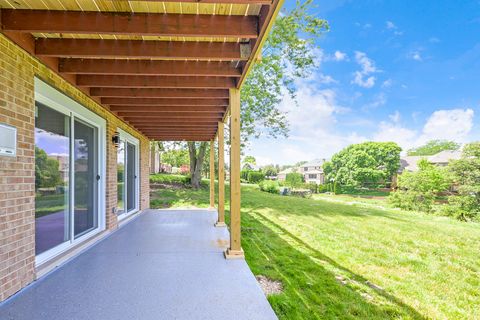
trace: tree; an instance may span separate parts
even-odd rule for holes
[[[265,175],[265,176],[269,177],[273,176],[277,176],[278,172],[278,168],[276,166],[272,165],[268,165],[264,167],[263,166],[262,171]]]
[[[49,188],[57,186],[62,184],[62,179],[61,174],[59,170],[59,162],[55,159],[49,158],[45,150],[35,146],[35,185],[36,189],[41,188]]]
[[[378,184],[386,181],[390,181],[394,174],[398,171],[400,164],[400,153],[401,149],[396,143],[390,142],[364,142],[366,143],[355,144],[348,146],[333,156],[330,162],[325,162],[323,166],[324,172],[326,176],[326,181],[335,181],[341,185],[359,187],[364,187]]]
[[[314,0],[307,0],[303,2],[297,1],[296,6],[290,10],[284,10],[277,18],[266,40],[261,53],[262,58],[255,63],[241,90],[241,132],[242,144],[246,143],[250,137],[259,137],[264,134],[275,138],[288,135],[288,121],[285,113],[280,110],[279,106],[285,94],[289,95],[295,100],[296,88],[294,84],[296,79],[306,78],[318,65],[315,48],[315,40],[324,32],[328,30],[327,22],[309,13]],[[208,142],[197,143],[189,142],[190,166],[192,174],[192,187],[199,186],[200,174],[196,175],[192,168],[201,172],[201,168],[195,168],[202,165],[205,149]]]
[[[190,166],[191,184],[193,188],[198,188],[200,187],[202,167],[204,160],[205,156],[205,152],[207,148],[207,142],[188,142]]]
[[[393,206],[404,209],[409,210],[423,211],[428,212],[432,211],[432,207],[435,200],[436,195],[441,192],[448,190],[451,185],[451,180],[445,168],[438,167],[430,163],[425,159],[423,159],[418,162],[419,171],[415,172],[403,172],[398,178],[398,186],[399,190],[389,195],[389,201]]]
[[[458,160],[453,160],[449,163],[448,168],[449,172],[451,172],[453,181],[457,188],[458,195],[449,196],[448,201],[448,206],[445,207],[443,211],[447,214],[455,217],[461,220],[478,220],[480,217],[480,142],[476,142],[465,145],[462,154],[462,158]]]
[[[295,188],[302,184],[304,181],[303,175],[299,173],[288,173],[286,176],[285,183],[289,186],[293,188]]]
[[[256,165],[256,161],[255,157],[251,156],[246,156],[243,160],[243,164],[244,162],[242,169],[245,170],[253,170]]]
[[[175,167],[180,167],[185,164],[189,164],[189,155],[188,151],[185,147],[185,145],[180,145],[182,146],[174,146],[170,149],[163,152],[161,156],[162,162],[168,164],[169,164]]]
[[[424,145],[417,148],[411,149],[407,151],[407,156],[427,156],[434,155],[442,151],[449,150],[458,150],[461,145],[453,141],[443,140],[431,140]]]

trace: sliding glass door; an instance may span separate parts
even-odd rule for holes
[[[71,110],[68,106],[69,100],[65,100],[63,104],[56,103],[53,98],[37,94],[35,105],[35,248],[37,264],[44,262],[78,242],[89,237],[105,226],[100,214],[104,191],[104,185],[101,177],[104,167],[102,146],[104,142],[100,138],[100,132],[104,132],[105,124],[104,120],[86,110],[79,105],[74,108],[78,113]],[[54,96],[61,94],[48,88],[44,90]]]
[[[37,255],[64,243],[70,240],[70,160],[70,117],[38,103],[36,107],[35,130],[35,212],[36,230],[35,235],[36,245],[35,250]]]
[[[117,153],[117,193],[118,197],[117,206],[117,213],[120,219],[138,210],[139,207],[138,202],[138,192],[139,188],[138,183],[138,140],[122,131],[120,134],[120,141]]]
[[[95,127],[90,126],[82,121],[76,120],[74,122],[74,179],[75,183],[74,202],[74,234],[75,238],[80,236],[97,227],[97,175],[97,162],[96,145],[97,135]]]

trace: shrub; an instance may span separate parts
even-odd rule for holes
[[[313,193],[318,193],[318,188],[319,186],[315,183],[306,183],[302,185],[302,189],[307,189],[311,191]]]
[[[190,176],[179,175],[169,174],[152,174],[154,175],[150,175],[150,182],[153,183],[176,184],[188,184],[192,181],[191,180]]]
[[[390,194],[388,198],[388,202],[393,206],[401,209],[413,211],[431,212],[432,210],[435,198],[435,194],[431,192],[422,192],[411,190],[399,190]]]
[[[318,188],[318,193],[325,193],[329,191],[329,185],[327,184],[321,184],[323,185],[319,185]]]
[[[429,163],[427,160],[423,159],[418,162],[419,171],[415,172],[403,172],[398,178],[398,183],[399,191],[391,193],[389,197],[389,202],[394,206],[402,209],[429,212],[433,211],[432,210],[436,195],[441,192],[445,191],[449,188],[451,181],[445,169],[437,167]]]
[[[265,178],[264,174],[262,172],[250,171],[248,174],[248,182],[253,184],[258,183],[264,180]]]
[[[293,188],[300,186],[304,181],[304,178],[302,174],[298,173],[289,173],[286,175],[285,184]]]
[[[268,180],[264,180],[259,183],[260,190],[266,192],[270,193],[277,194],[281,191],[280,190],[278,183],[275,181]]]
[[[306,198],[310,198],[312,195],[312,194],[311,190],[307,189],[294,189],[296,190],[291,190],[290,194],[293,196],[298,197]]]
[[[248,176],[251,171],[252,170],[241,170],[240,174],[241,178],[241,180],[246,181],[248,181]]]

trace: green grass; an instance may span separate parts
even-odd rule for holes
[[[37,218],[54,213],[64,210],[66,206],[65,194],[55,194],[51,195],[37,195],[35,198],[35,214],[36,218]]]
[[[287,197],[265,193],[252,186],[242,186],[242,243],[248,264],[254,273],[280,280],[284,285],[284,293],[269,296],[269,301],[280,319],[448,319],[480,319],[480,224],[458,222],[448,218],[424,215],[358,205],[350,205],[322,200]],[[155,191],[152,195],[152,207],[181,206],[209,207],[208,187],[198,190],[181,189],[173,190],[165,189]]]

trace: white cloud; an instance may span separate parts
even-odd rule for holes
[[[414,142],[417,135],[417,131],[401,126],[400,124],[396,123],[382,121],[379,125],[378,131],[372,137],[374,141],[395,142],[405,150],[411,148]]]
[[[397,26],[391,21],[386,21],[386,25],[387,29],[397,29]]]
[[[397,109],[394,113],[389,115],[390,120],[395,123],[399,123],[401,118],[400,112]]]
[[[329,84],[338,83],[338,81],[334,79],[334,78],[329,75],[319,74],[317,78],[316,76],[317,81],[322,84]]]
[[[407,58],[417,61],[423,61],[423,57],[421,51],[419,50],[415,50],[408,53]]]
[[[422,135],[420,138],[421,141],[426,141],[434,139],[444,139],[453,140],[459,142],[464,142],[473,128],[474,111],[471,109],[452,109],[450,110],[437,110],[429,117],[423,129]]]
[[[361,70],[354,72],[354,80],[351,82],[361,87],[366,88],[372,88],[375,84],[376,78],[370,74],[378,72],[376,67],[374,61],[367,57],[367,56],[364,52],[356,51],[355,54],[355,59],[357,63],[361,68]]]
[[[390,121],[384,121],[380,123],[377,131],[373,136],[374,141],[392,141],[397,143],[405,150],[422,145],[431,140],[440,139],[452,140],[458,142],[465,142],[469,140],[473,125],[474,111],[471,109],[453,109],[451,110],[438,110],[432,113],[423,126],[421,132],[402,126],[400,122],[401,118],[400,114],[397,110],[394,114],[389,115]]]
[[[385,93],[382,92],[375,95],[374,96],[372,101],[364,106],[362,109],[365,111],[371,109],[375,109],[386,104],[387,100],[387,95],[386,97]]]
[[[343,61],[347,59],[348,59],[348,58],[347,54],[338,50],[336,52],[335,50],[334,56],[334,60],[337,61]]]
[[[430,39],[429,37],[429,42],[432,43],[439,43],[440,41],[440,39],[436,37],[431,37]]]
[[[391,87],[393,83],[392,79],[389,79],[385,80],[382,84],[382,88],[387,88]]]

